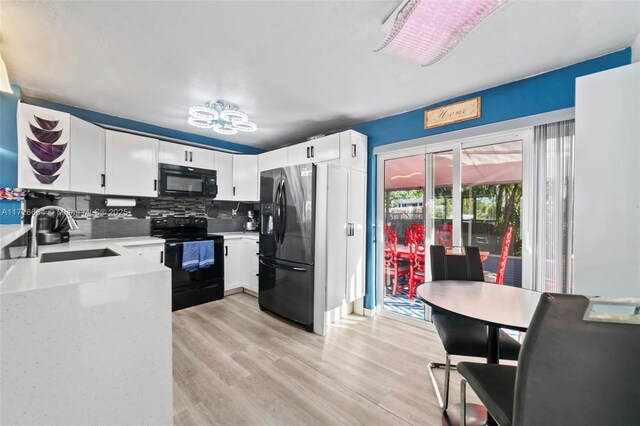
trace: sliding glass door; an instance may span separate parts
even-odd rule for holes
[[[510,134],[490,138],[450,142],[417,149],[407,155],[383,154],[380,170],[383,175],[379,181],[378,213],[383,218],[378,224],[384,227],[378,231],[379,251],[379,303],[384,311],[425,320],[425,308],[414,294],[417,286],[430,280],[429,255],[430,246],[434,244],[448,247],[469,245],[480,247],[486,281],[519,287],[523,285],[523,234],[527,224],[523,217],[523,210],[526,204],[525,160],[525,137],[521,134]]]

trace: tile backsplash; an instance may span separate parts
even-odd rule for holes
[[[105,238],[125,236],[134,236],[149,235],[149,220],[156,217],[189,216],[204,217],[208,218],[210,232],[225,232],[242,231],[244,224],[247,220],[247,211],[259,208],[259,204],[233,202],[229,201],[218,201],[202,198],[180,198],[168,197],[146,198],[135,198],[136,203],[135,207],[106,207],[106,198],[127,198],[125,197],[107,197],[103,195],[67,194],[45,194],[30,191],[26,198],[26,209],[28,213],[40,207],[48,205],[57,205],[70,211],[79,222],[81,234],[89,238]],[[29,223],[30,217],[27,213],[24,219],[25,223]],[[127,223],[121,222],[117,219],[126,220]]]

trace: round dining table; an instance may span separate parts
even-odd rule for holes
[[[467,281],[444,280],[425,283],[418,287],[416,293],[419,299],[430,306],[449,313],[476,320],[488,326],[488,331],[487,335],[488,343],[487,363],[499,364],[499,329],[504,328],[525,332],[528,328],[542,293],[516,287],[483,282]],[[454,424],[458,423],[459,406],[452,405],[443,414],[443,424]],[[477,418],[487,415],[487,424],[494,424],[482,406],[482,413],[472,404],[468,404],[467,413]]]

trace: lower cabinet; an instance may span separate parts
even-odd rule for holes
[[[225,291],[227,291],[242,287],[242,270],[243,266],[242,257],[242,251],[243,245],[241,239],[229,239],[225,238],[224,242],[225,258],[224,273]]]
[[[234,236],[230,238],[225,238],[225,291],[245,288],[246,289],[256,293],[258,292],[258,249],[257,238],[249,236],[245,237]]]
[[[243,251],[246,262],[243,266],[242,274],[243,274],[242,282],[245,289],[258,293],[258,273],[259,267],[258,248],[259,244],[257,239],[249,238],[243,238]]]

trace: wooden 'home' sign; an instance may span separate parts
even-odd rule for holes
[[[424,128],[428,129],[478,118],[481,116],[481,97],[477,97],[442,106],[425,111]]]

